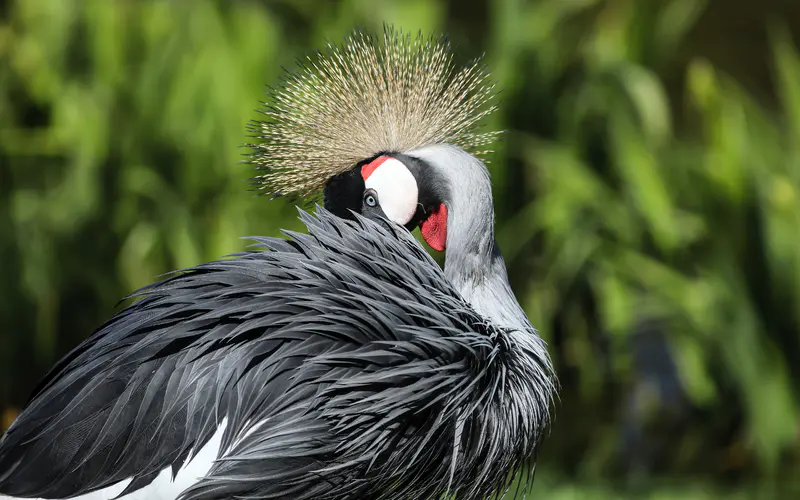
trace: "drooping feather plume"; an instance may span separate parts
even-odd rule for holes
[[[403,152],[437,143],[447,143],[458,146],[479,157],[488,152],[480,150],[493,141],[497,133],[479,133],[484,118],[496,109],[494,87],[479,59],[456,71],[448,41],[442,37],[405,34],[387,26],[381,39],[357,30],[340,45],[329,43],[326,50],[307,57],[296,72],[287,74],[282,85],[271,90],[263,113],[267,119],[251,123],[251,130],[261,142],[250,145],[254,150],[250,158],[261,173],[253,180],[261,191],[274,196],[287,195],[312,196],[320,191],[328,179],[351,168],[357,163],[383,152]]]

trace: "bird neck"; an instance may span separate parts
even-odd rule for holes
[[[444,269],[446,277],[478,312],[501,326],[524,331],[533,331],[532,327],[511,289],[504,260],[494,238],[494,212],[490,177],[486,168],[480,161],[460,150],[448,149],[449,162],[439,162],[439,165],[450,165],[449,171],[443,172],[448,180],[447,223],[447,250]]]
[[[555,375],[545,344],[531,324],[512,292],[504,260],[494,239],[494,213],[490,177],[483,163],[458,148],[439,145],[414,153],[440,172],[446,184],[442,189],[447,210],[447,250],[444,269],[445,276],[477,313],[498,329],[500,333],[493,341],[506,345],[508,355],[502,357],[503,391],[499,404],[489,406],[490,411],[496,412],[500,428],[513,429],[511,435],[540,435],[546,424],[549,406],[555,393]]]
[[[448,280],[475,309],[479,313],[501,326],[518,330],[527,331],[533,328],[511,289],[504,259],[494,239],[494,218],[490,192],[487,203],[481,203],[475,198],[461,200],[453,199],[448,210],[448,243],[444,271]]]
[[[440,196],[445,202],[447,213],[446,253],[444,271],[447,279],[478,312],[498,325],[524,332],[534,332],[533,328],[516,299],[509,284],[505,263],[494,239],[494,213],[491,184],[489,172],[481,161],[456,146],[444,144],[437,144],[407,153],[423,161],[436,172],[436,178],[441,179]]]

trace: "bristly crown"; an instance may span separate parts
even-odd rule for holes
[[[261,142],[251,145],[250,161],[260,172],[254,180],[258,190],[273,196],[292,195],[303,197],[317,194],[330,178],[351,168],[357,163],[383,152],[402,152],[438,143],[446,143],[458,146],[479,157],[488,152],[479,150],[493,141],[497,133],[479,133],[484,118],[496,109],[494,87],[479,59],[460,69],[455,69],[449,44],[445,38],[418,34],[416,38],[385,26],[382,40],[359,30],[347,37],[342,45],[328,44],[325,51],[316,53],[299,62],[299,71],[288,73],[279,88],[271,89],[263,113],[267,119],[251,123],[251,132]]]

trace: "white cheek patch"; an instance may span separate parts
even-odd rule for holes
[[[383,157],[376,159],[373,163],[380,162],[377,167],[368,174],[365,180],[365,188],[376,190],[381,208],[388,218],[394,222],[403,225],[409,222],[413,217],[416,211],[418,199],[418,188],[415,178],[404,164],[396,159]]]

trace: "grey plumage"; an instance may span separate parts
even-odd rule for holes
[[[243,498],[308,499],[434,499],[449,491],[465,499],[481,499],[508,485],[511,474],[533,457],[547,422],[549,395],[538,378],[550,374],[549,363],[530,364],[540,353],[521,352],[517,338],[534,332],[498,326],[476,312],[405,229],[364,219],[343,221],[318,208],[316,218],[300,212],[310,234],[287,233],[292,239],[256,238],[261,249],[185,270],[137,293],[138,301],[116,316],[54,368],[0,444],[0,490],[6,494],[63,497],[135,476],[129,490],[147,483],[164,467],[179,468],[222,422],[226,423],[220,455],[207,477],[185,492],[181,499]],[[532,398],[537,411],[520,404],[520,392]]]

